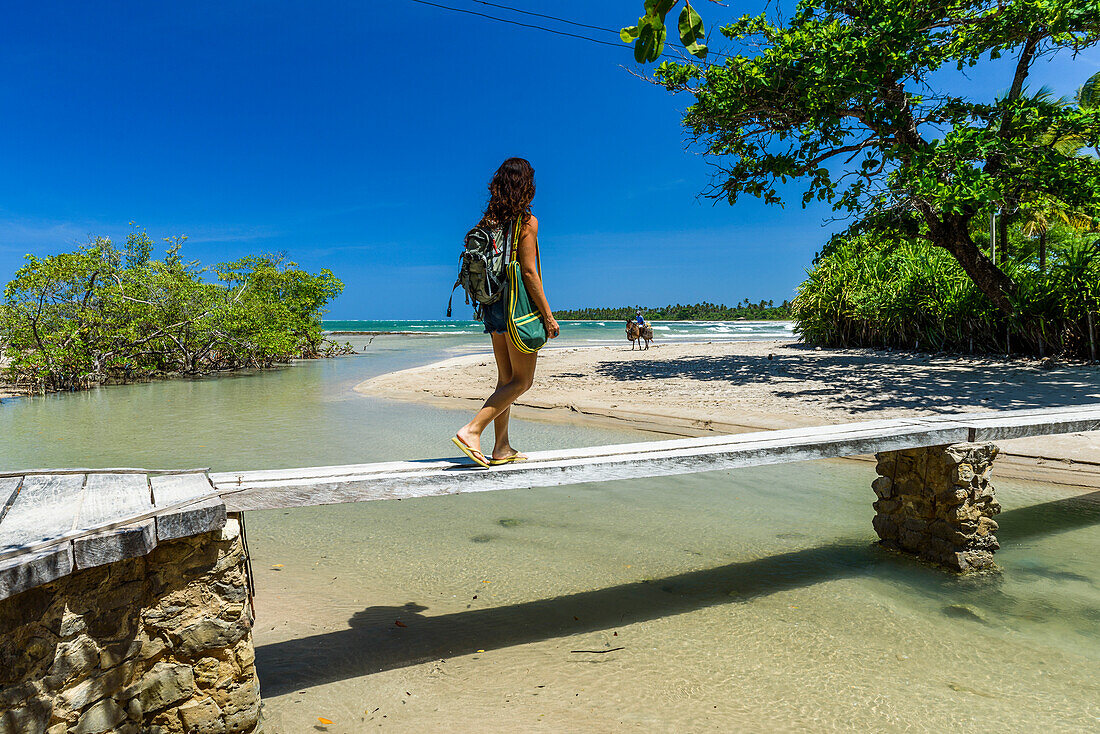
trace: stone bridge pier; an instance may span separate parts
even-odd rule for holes
[[[872,524],[885,546],[912,554],[959,571],[994,567],[993,554],[999,547],[995,532],[999,527],[993,516],[1001,511],[991,480],[993,463],[1000,450],[992,443],[961,443],[950,445],[876,453],[878,478],[871,485],[878,499],[872,504],[877,513]]]
[[[146,555],[79,570],[0,601],[0,734],[258,734],[260,700],[251,630],[253,621],[248,589],[247,560],[239,519],[226,516],[221,505],[220,528],[163,542]]]

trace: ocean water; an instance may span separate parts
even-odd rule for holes
[[[918,731],[1093,732],[1100,724],[1100,495],[1092,490],[998,481],[1001,573],[958,577],[877,547],[871,526],[872,468],[860,462],[821,461],[674,477],[249,513],[246,519],[257,589],[256,653],[268,732],[635,732]],[[122,386],[0,403],[0,467],[107,466],[263,468],[451,456],[450,436],[468,417],[462,412],[360,396],[353,385],[377,374],[486,348],[484,335],[358,337],[359,355],[228,377]],[[645,440],[648,434],[575,425],[516,421],[511,434],[519,448],[548,448]]]
[[[653,321],[652,325],[655,343],[670,343],[694,341],[736,341],[770,339],[794,339],[792,321]],[[323,322],[326,329],[339,332],[382,333],[437,336],[467,336],[484,334],[482,323],[469,320],[447,319],[443,320],[331,320]],[[587,344],[599,345],[625,342],[625,322],[605,321],[563,320],[559,322],[561,333],[558,344],[571,346]]]

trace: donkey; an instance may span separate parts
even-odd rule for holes
[[[650,342],[653,341],[653,332],[652,328],[649,324],[641,325],[632,319],[627,321],[626,328],[626,334],[632,345],[632,351],[636,346],[640,349],[642,348],[640,342],[644,342],[644,349],[648,350]]]

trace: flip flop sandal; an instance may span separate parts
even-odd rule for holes
[[[489,464],[493,466],[528,460],[528,456],[518,453],[511,456],[500,459],[490,459]]]
[[[462,452],[466,456],[476,464],[484,468],[489,468],[490,464],[486,460],[484,456],[480,451],[473,449],[469,446],[456,435],[452,441]]]

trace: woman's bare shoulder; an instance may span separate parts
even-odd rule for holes
[[[536,216],[532,214],[529,218],[525,226],[525,231],[533,234],[537,234],[538,230],[538,220]]]

